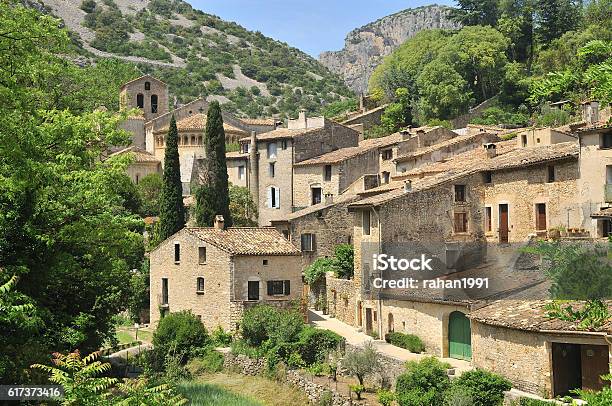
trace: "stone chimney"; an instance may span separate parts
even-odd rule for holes
[[[408,129],[405,129],[400,131],[401,138],[402,140],[406,140],[410,138],[410,133]]]
[[[302,128],[307,128],[307,120],[306,111],[305,109],[301,109],[299,112],[298,121],[301,129]]]
[[[412,191],[412,180],[405,180],[404,183],[404,190],[405,192],[409,192]]]
[[[215,217],[214,224],[214,228],[216,229],[223,230],[224,228],[224,217],[221,215],[216,215]]]
[[[599,122],[599,101],[588,101],[583,103],[582,104],[582,119],[588,124],[593,124]]]
[[[492,158],[496,156],[497,154],[496,149],[496,145],[493,143],[485,143],[483,146],[486,152],[487,159],[488,158]]]
[[[324,201],[325,205],[329,205],[333,204],[333,194],[329,193],[324,195]]]

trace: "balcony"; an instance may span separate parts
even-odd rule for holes
[[[604,194],[605,202],[608,203],[612,203],[612,184],[607,184],[605,185],[604,186]]]

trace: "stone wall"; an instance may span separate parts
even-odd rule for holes
[[[355,289],[355,285],[353,280],[341,279],[336,278],[328,274],[326,277],[326,294],[329,314],[333,316],[339,320],[352,326],[356,326],[356,319],[355,321],[359,291]]]
[[[380,125],[382,115],[386,109],[387,105],[383,106],[374,108],[374,109],[357,114],[349,116],[342,124],[349,126],[357,124],[363,125],[363,129],[367,130],[375,126]]]
[[[258,169],[258,194],[259,198],[258,207],[258,213],[259,217],[258,222],[260,226],[269,226],[271,221],[283,218],[292,213],[293,199],[292,191],[293,189],[293,166],[294,144],[292,139],[279,140],[274,140],[257,142],[257,148],[259,156]],[[280,192],[279,200],[280,204],[280,208],[271,208],[268,201],[269,195],[269,191],[271,187],[279,188]],[[268,145],[272,143],[276,143],[276,157],[268,156]],[[270,169],[270,164],[274,164],[274,176],[271,176]]]
[[[319,130],[306,132],[293,138],[294,144],[294,162],[297,163],[342,148],[357,146],[361,135],[356,131],[343,125],[327,120],[325,120],[325,126]]]
[[[466,126],[472,119],[478,117],[488,108],[492,106],[497,102],[498,96],[493,96],[474,107],[470,108],[468,112],[462,115],[451,120],[452,128],[462,128]]]

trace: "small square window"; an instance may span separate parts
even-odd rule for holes
[[[392,159],[393,155],[393,151],[392,149],[388,149],[383,151],[382,152],[382,159],[384,160],[388,160]]]
[[[268,265],[268,260],[266,259],[263,260],[263,265],[266,266]]]
[[[552,165],[548,166],[547,182],[550,183],[554,182],[555,180],[555,167]]]
[[[607,149],[612,148],[612,133],[606,133],[608,134],[603,134],[601,135],[600,148],[605,149]]]
[[[460,213],[454,213],[454,232],[457,233],[466,233],[467,231],[467,224],[468,222],[467,213],[463,212],[458,212]]]
[[[456,185],[454,186],[455,194],[455,202],[465,202],[466,200],[465,185]]]
[[[205,282],[203,277],[198,277],[197,280],[197,285],[196,290],[198,293],[202,293],[204,292]]]
[[[330,165],[325,165],[324,170],[324,180],[327,181],[331,181],[332,177],[332,166]]]
[[[492,172],[490,171],[485,171],[483,176],[484,178],[484,183],[487,184],[491,184],[492,182]]]
[[[315,243],[315,235],[310,233],[306,233],[301,235],[301,250],[305,252],[310,252],[314,251]]]

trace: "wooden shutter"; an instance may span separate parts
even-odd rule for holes
[[[266,205],[268,208],[272,208],[272,194],[273,188],[271,187],[269,187],[267,191],[267,198]]]
[[[273,282],[271,281],[267,281],[267,294],[268,296],[272,296],[273,294]]]
[[[277,188],[275,188],[276,202],[276,208],[280,208],[280,190],[277,186]]]
[[[290,295],[290,280],[284,280],[284,294],[286,295]]]

